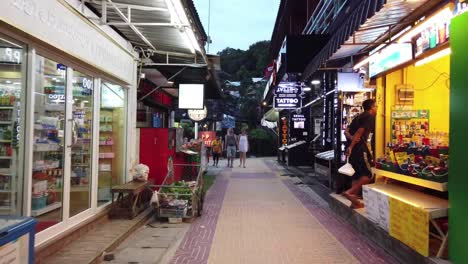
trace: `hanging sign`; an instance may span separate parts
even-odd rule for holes
[[[302,107],[302,90],[303,83],[293,82],[280,82],[273,92],[275,93],[274,100],[274,108],[287,109],[293,109]]]
[[[276,96],[281,97],[294,97],[301,94],[302,92],[302,85],[301,83],[291,82],[282,82],[276,87],[274,92]]]
[[[302,99],[300,96],[292,98],[288,98],[276,97],[275,95],[274,100],[274,108],[285,109],[294,109],[302,107]]]
[[[200,121],[206,118],[207,116],[207,112],[206,105],[204,108],[200,110],[196,109],[191,109],[187,111],[188,115],[190,119],[196,122]]]

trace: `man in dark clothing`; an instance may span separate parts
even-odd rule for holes
[[[363,185],[370,183],[372,176],[371,170],[372,158],[371,147],[368,145],[369,139],[374,134],[375,126],[375,118],[377,111],[377,107],[374,100],[370,99],[364,101],[363,104],[364,112],[358,116],[356,121],[353,120],[354,125],[349,127],[349,132],[352,136],[352,140],[346,152],[349,157],[349,161],[355,170],[355,173],[352,178],[353,182],[352,187],[343,194],[352,202],[352,208],[360,208],[364,206],[359,200],[357,196]]]

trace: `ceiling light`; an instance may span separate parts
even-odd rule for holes
[[[421,66],[435,60],[451,54],[451,50],[450,48],[446,48],[434,54],[416,62],[415,65],[416,67]]]
[[[317,85],[321,83],[319,80],[312,80],[311,83],[313,85]]]
[[[305,87],[304,86],[303,91],[308,92],[312,90],[311,87]]]
[[[355,70],[359,69],[360,68],[369,62],[372,56],[370,56],[365,59],[356,64],[353,68]]]
[[[7,84],[11,84],[13,82],[9,80],[6,80],[5,83]]]

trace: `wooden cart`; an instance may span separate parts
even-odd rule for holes
[[[155,187],[158,192],[159,198],[159,204],[153,204],[156,211],[156,217],[163,218],[184,218],[188,219],[203,215],[202,214],[205,193],[204,189],[203,176],[204,173],[202,167],[198,164],[173,164],[169,161],[168,168],[168,174],[161,185],[151,185],[151,187]],[[190,184],[187,186],[174,186],[175,181],[174,176],[174,169],[182,170],[182,176],[181,181]],[[186,201],[186,206],[180,206],[177,208],[173,206],[168,206],[169,201],[176,201]]]

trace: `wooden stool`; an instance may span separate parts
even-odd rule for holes
[[[145,198],[144,192],[145,190],[149,191],[148,187],[150,183],[148,181],[142,182],[135,181],[131,181],[131,182],[113,187],[111,190],[112,196],[112,200],[111,209],[109,213],[109,217],[114,218],[127,218],[132,219],[142,211],[146,209],[149,205],[149,200],[151,196]],[[114,200],[114,195],[116,193],[118,194],[116,202]]]

